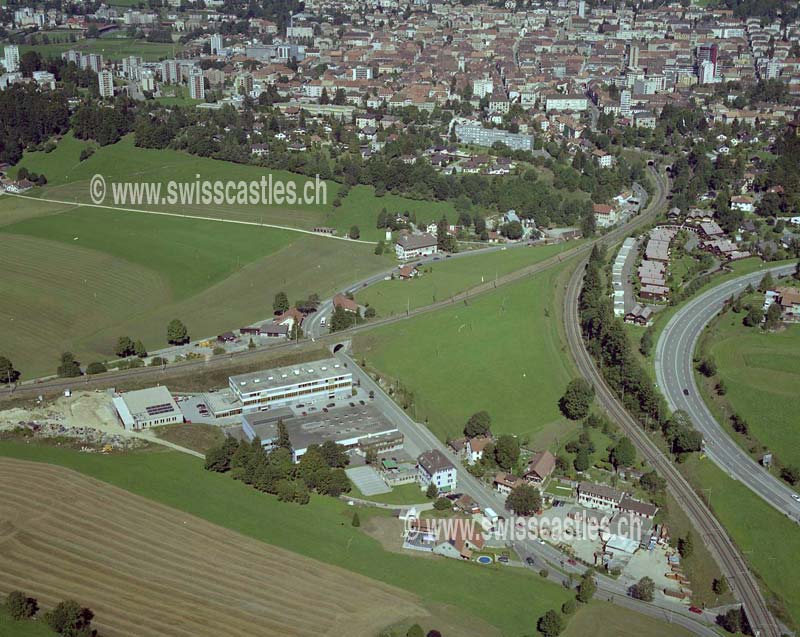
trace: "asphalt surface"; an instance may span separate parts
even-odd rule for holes
[[[469,495],[484,509],[490,507],[501,515],[510,515],[506,510],[504,497],[467,472],[444,442],[440,440],[423,424],[416,422],[388,396],[374,380],[342,349],[336,356],[346,365],[364,390],[373,392],[375,405],[398,427],[405,437],[405,447],[410,450],[422,451],[430,449],[437,449],[452,461],[457,470],[457,492]],[[659,595],[651,604],[629,597],[628,592],[629,583],[622,579],[616,580],[596,573],[595,578],[599,589],[595,599],[605,600],[657,619],[679,625],[696,634],[709,637],[718,637],[718,633],[710,626],[714,623],[715,613],[705,612],[700,615],[692,613],[685,606]],[[549,544],[543,544],[532,538],[513,541],[513,547],[523,560],[528,557],[533,557],[535,564],[531,568],[538,573],[543,567],[549,571],[548,579],[561,585],[569,582],[568,575],[572,575],[572,584],[576,584],[585,571],[585,566],[569,564],[565,555]]]
[[[765,637],[777,637],[782,634],[779,625],[768,608],[757,581],[750,571],[747,564],[723,527],[678,470],[667,457],[645,433],[643,427],[626,410],[605,382],[584,344],[579,319],[578,302],[583,283],[583,276],[588,259],[587,257],[574,272],[567,289],[564,314],[568,344],[582,376],[591,382],[595,389],[597,402],[620,427],[631,440],[643,458],[666,480],[668,489],[686,513],[694,526],[702,535],[702,541],[709,548],[727,579],[736,598],[741,601],[755,634]],[[663,188],[651,204],[651,213],[655,213],[668,204]]]
[[[684,410],[696,428],[704,437],[706,455],[728,474],[744,484],[768,503],[797,522],[800,518],[800,503],[791,497],[795,492],[788,485],[771,475],[742,449],[712,415],[697,387],[693,371],[693,359],[697,342],[705,328],[732,295],[738,295],[749,285],[757,286],[767,271],[777,274],[791,274],[794,270],[794,265],[765,269],[725,282],[702,294],[681,308],[670,320],[658,340],[655,357],[657,383],[671,410]]]

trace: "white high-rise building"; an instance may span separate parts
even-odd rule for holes
[[[114,93],[113,75],[110,70],[104,69],[98,74],[99,90],[101,98],[113,97]]]
[[[167,84],[177,84],[181,82],[181,77],[180,66],[177,60],[165,60],[161,62],[161,77],[163,82]]]
[[[190,98],[196,100],[205,100],[204,76],[202,70],[198,67],[193,67],[189,74],[189,86]]]
[[[223,39],[222,35],[218,34],[214,34],[211,36],[210,47],[210,51],[212,55],[219,54],[223,47]]]
[[[578,16],[581,18],[585,18],[585,0],[579,0],[578,5]]]
[[[137,56],[128,56],[122,59],[123,73],[126,78],[133,80],[138,80],[142,69],[143,59]]]
[[[153,71],[149,69],[142,69],[140,75],[141,89],[144,91],[151,92],[151,93],[155,91],[155,75]]]
[[[620,114],[624,116],[629,116],[631,113],[631,94],[630,90],[624,90],[620,92]]]
[[[699,84],[709,84],[715,82],[715,64],[710,60],[705,60],[700,63],[699,70]]]
[[[493,80],[488,78],[482,79],[473,79],[473,94],[475,97],[482,98],[488,95],[492,95],[494,88]]]
[[[4,49],[4,65],[6,72],[12,73],[17,71],[19,68],[20,55],[19,57],[19,49],[17,45],[7,45]]]

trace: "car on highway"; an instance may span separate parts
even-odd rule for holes
[[[525,561],[527,565],[532,567],[535,565],[535,561],[533,557],[529,556],[530,557],[527,557]]]
[[[792,493],[791,496],[794,500],[800,502],[800,495]]]
[[[545,540],[541,538],[539,538],[538,542],[540,543],[538,544],[544,545],[546,544]]]
[[[689,396],[689,390],[686,388],[683,389],[683,393],[685,396]]]
[[[689,609],[690,612],[697,614],[702,614],[703,612],[704,611],[700,608],[695,606],[690,606]]]
[[[327,409],[328,408],[332,408],[335,407],[335,403],[333,402],[326,404]]]
[[[576,560],[572,559],[568,559],[567,562],[569,565],[573,566],[577,566],[577,564]]]

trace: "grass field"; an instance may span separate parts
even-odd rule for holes
[[[586,606],[581,606],[578,612],[570,619],[566,630],[562,633],[563,637],[585,637],[589,635],[593,637],[688,637],[693,634],[684,628],[656,620],[638,613],[607,602],[595,601]]]
[[[171,44],[165,43],[154,43],[122,37],[115,37],[109,36],[93,39],[86,39],[71,43],[66,40],[47,44],[20,45],[20,55],[32,50],[38,51],[43,58],[54,57],[60,57],[61,53],[72,49],[87,53],[100,53],[108,60],[120,60],[124,57],[132,55],[140,56],[146,61],[156,61],[163,59],[172,58],[181,51],[182,47],[180,43]],[[55,39],[61,39],[56,34]]]
[[[89,159],[79,163],[80,150],[91,144],[74,138],[70,133],[60,140],[56,149],[49,153],[39,152],[27,153],[18,166],[47,176],[48,185],[34,193],[50,199],[82,203],[89,203],[89,180],[96,174],[103,174],[108,185],[107,204],[111,204],[112,183],[131,182],[162,183],[162,195],[167,195],[166,184],[170,181],[192,184],[198,179],[229,181],[260,181],[261,177],[271,175],[274,181],[293,182],[297,193],[302,194],[308,178],[290,172],[196,157],[179,151],[136,148],[132,134],[115,144],[99,148]],[[189,202],[173,206],[163,205],[158,198],[151,204],[118,206],[155,210],[164,210],[211,217],[268,223],[308,229],[321,225],[335,226],[340,236],[346,235],[352,225],[359,225],[362,240],[375,241],[384,237],[385,231],[375,228],[378,212],[384,207],[391,212],[414,211],[420,222],[439,219],[444,213],[455,222],[455,213],[451,203],[418,201],[389,194],[377,198],[371,186],[357,186],[352,188],[340,207],[332,206],[341,186],[328,180],[325,184],[325,202],[315,203],[248,205],[206,205]]]
[[[65,598],[73,598],[95,611],[97,629],[107,637],[163,634],[195,636],[229,634],[340,634],[344,630],[373,635],[388,623],[425,613],[419,599],[410,593],[249,538],[60,467],[5,458],[0,461],[0,475],[6,487],[0,496],[6,514],[0,535],[1,592],[23,588],[48,608]]]
[[[370,246],[281,231],[101,209],[59,207],[12,198],[0,199],[0,220],[9,203],[8,214],[15,223],[0,226],[0,262],[6,275],[0,282],[0,294],[4,300],[0,313],[6,327],[0,334],[0,351],[11,358],[26,378],[53,372],[57,356],[64,350],[74,351],[83,362],[111,357],[116,339],[125,333],[140,338],[150,350],[165,346],[165,326],[172,318],[180,317],[195,337],[210,336],[271,316],[273,296],[284,289],[292,301],[314,292],[324,296],[358,278],[390,266],[389,258],[375,256]]]
[[[31,621],[16,621],[7,615],[4,609],[0,608],[0,637],[55,637],[56,634],[51,631],[44,622],[39,620]]]
[[[211,448],[222,443],[225,438],[221,428],[213,425],[194,423],[181,423],[181,424],[162,426],[154,429],[155,434],[160,438],[186,448],[205,453]]]
[[[682,469],[696,489],[700,490],[710,507],[733,539],[754,571],[773,595],[767,597],[773,607],[778,609],[783,620],[791,626],[797,626],[800,621],[800,584],[792,568],[785,568],[790,564],[795,563],[800,552],[800,534],[795,524],[740,483],[730,478],[710,460],[693,457],[684,464]],[[783,601],[776,599],[775,595],[779,596]]]
[[[413,504],[419,504],[427,502],[424,492],[420,490],[418,483],[412,483],[397,486],[393,488],[391,492],[383,494],[368,496],[361,494],[356,486],[351,496],[381,503],[402,505]]]
[[[413,309],[448,298],[467,289],[544,260],[577,245],[576,243],[563,243],[554,245],[529,248],[516,248],[459,258],[447,259],[422,267],[423,275],[407,280],[397,279],[378,283],[359,293],[356,297],[360,304],[374,306],[379,316],[389,316],[405,312],[407,308]]]
[[[459,435],[468,417],[476,411],[487,409],[494,421],[493,432],[544,438],[567,428],[557,403],[573,373],[570,358],[564,346],[561,317],[563,292],[569,273],[569,267],[560,266],[463,303],[357,336],[354,342],[357,359],[365,358],[369,366],[391,379],[398,380],[415,395],[411,415],[427,425],[441,439]]]
[[[202,461],[176,452],[163,451],[118,455],[82,454],[64,449],[0,441],[0,456],[62,465],[255,539],[373,578],[416,594],[425,602],[426,607],[456,609],[465,623],[450,634],[463,634],[470,621],[487,622],[509,636],[529,632],[535,620],[549,608],[559,607],[570,594],[560,587],[546,583],[530,572],[514,569],[485,569],[476,565],[444,559],[424,559],[384,550],[378,542],[350,524],[352,509],[337,499],[314,497],[310,504],[302,507],[281,503],[223,475],[212,474],[202,470]],[[362,516],[371,515],[365,508]]]
[[[800,430],[796,421],[787,415],[800,413],[800,325],[792,325],[778,332],[765,333],[761,330],[747,327],[741,323],[745,312],[737,314],[729,311],[704,335],[706,351],[717,363],[718,377],[724,381],[727,391],[724,397],[706,394],[706,399],[717,403],[725,416],[736,412],[747,421],[751,436],[776,453],[784,464],[800,466]]]

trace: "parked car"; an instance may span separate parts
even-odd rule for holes
[[[576,560],[572,559],[568,559],[567,562],[569,564],[572,566],[577,566],[577,564]]]
[[[354,402],[350,402],[349,405],[351,407],[355,407],[355,403]]]
[[[366,404],[364,400],[359,400],[359,404],[363,406],[364,405]]]
[[[690,612],[697,614],[702,614],[703,612],[704,611],[700,608],[695,606],[690,606],[689,609]]]
[[[333,402],[326,404],[327,409],[328,408],[332,408],[335,407],[335,403]]]
[[[509,557],[504,555],[502,555],[497,558],[499,562],[507,564],[508,562],[509,564]]]
[[[527,557],[525,561],[527,565],[532,567],[535,565],[535,561],[533,557],[529,556],[530,557]]]

